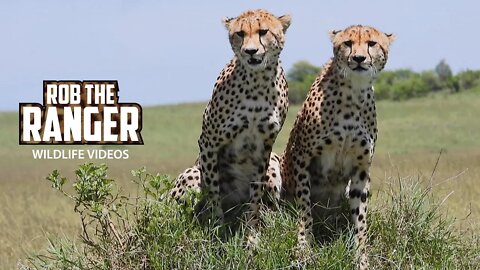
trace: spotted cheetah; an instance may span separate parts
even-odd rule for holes
[[[284,122],[288,108],[288,87],[279,57],[284,45],[284,37],[291,20],[289,15],[277,17],[264,10],[245,11],[236,18],[223,19],[229,34],[229,40],[235,56],[223,70],[215,83],[213,94],[204,112],[202,130],[198,143],[200,151],[196,165],[179,175],[175,187],[170,194],[176,198],[181,197],[187,188],[201,190],[205,201],[217,221],[222,225],[225,212],[232,213],[231,209],[249,202],[248,228],[255,228],[258,222],[259,202],[263,196],[269,159],[273,144]],[[268,184],[271,189],[276,190],[279,198],[280,182]],[[277,179],[281,175],[277,170]]]
[[[194,166],[188,168],[177,176],[175,180],[175,187],[170,192],[170,196],[174,198],[176,201],[181,202],[185,199],[186,192],[189,190],[195,193],[200,193],[201,191],[200,187],[201,183],[201,171],[197,160]],[[280,167],[280,156],[273,152],[271,152],[268,169],[267,170],[267,182],[265,186],[265,192],[263,202],[270,204],[277,204],[280,202],[281,196],[282,185]]]
[[[370,168],[377,136],[376,111],[372,84],[377,75],[384,67],[387,61],[389,47],[394,38],[369,26],[355,25],[340,31],[332,31],[330,35],[334,50],[334,57],[325,65],[313,84],[295,122],[282,158],[281,169],[284,191],[283,196],[287,199],[296,199],[300,212],[298,243],[301,251],[308,245],[312,234],[313,223],[323,222],[330,217],[335,217],[330,222],[337,222],[344,202],[349,210],[354,227],[360,269],[366,269],[368,265],[365,244],[367,225],[367,201],[370,185]]]

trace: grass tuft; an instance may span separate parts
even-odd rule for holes
[[[480,269],[480,248],[477,235],[469,237],[467,232],[458,231],[454,226],[455,220],[445,215],[441,208],[442,204],[434,198],[430,187],[424,187],[418,178],[399,178],[396,187],[392,184],[386,193],[377,200],[377,204],[370,216],[370,246],[372,263],[380,269],[410,269],[424,266],[428,269]]]

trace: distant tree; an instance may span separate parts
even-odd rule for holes
[[[382,71],[379,75],[374,85],[375,95],[376,99],[398,99],[396,100],[407,98],[408,94],[403,93],[406,90],[395,91],[395,86],[400,82],[408,81],[415,76],[415,72],[409,69],[399,69],[392,71]],[[400,94],[401,91],[403,94]],[[401,88],[404,89],[405,87]]]
[[[386,70],[381,72],[374,84],[375,94],[376,99],[403,100],[427,95],[431,92],[447,90],[454,92],[470,89],[478,89],[480,92],[480,70],[467,70],[454,75],[450,67],[445,60],[441,60],[433,70],[428,70],[421,72],[415,72],[409,69]],[[306,61],[301,61],[294,64],[287,74],[289,86],[289,99],[292,104],[300,103],[304,101],[308,91],[319,72],[321,68],[311,64]]]
[[[404,80],[410,79],[416,75],[417,74],[413,71],[409,69],[400,69],[393,71],[394,79],[395,81]]]
[[[288,71],[287,76],[289,87],[289,101],[293,104],[297,104],[303,102],[309,90],[311,85],[314,81],[319,72],[320,72],[321,68],[311,64],[306,61],[300,61],[295,63],[292,68]]]
[[[446,82],[451,78],[453,74],[451,69],[444,59],[443,59],[436,65],[435,70],[436,74],[437,74],[442,82]]]
[[[459,88],[462,90],[469,90],[478,87],[480,88],[480,72],[479,70],[473,71],[475,70],[467,70],[465,71],[459,72],[455,77],[458,81]]]
[[[441,81],[440,81],[439,77],[436,72],[430,71],[425,71],[419,74],[421,78],[425,83],[428,87],[430,91],[437,91],[442,90],[443,86]]]
[[[443,88],[442,84],[439,79],[437,74],[432,71],[425,71],[421,73],[417,73],[409,69],[398,69],[400,70],[388,71],[383,71],[379,76],[375,83],[375,98],[380,99],[403,100],[415,97],[423,96],[430,92],[439,90]]]
[[[392,87],[390,98],[394,100],[403,100],[415,97],[419,97],[425,95],[432,90],[428,85],[422,78],[419,74],[415,74],[414,76],[408,79],[400,80],[393,84]]]
[[[374,84],[375,98],[380,100],[383,99],[390,99],[391,91],[392,93],[391,89],[394,79],[395,81],[395,72],[393,71],[384,71],[379,74],[379,75]]]
[[[302,81],[304,80],[306,76],[314,74],[315,76],[319,72],[321,68],[316,66],[312,64],[307,61],[299,61],[294,64],[292,68],[288,71],[287,75],[287,79],[290,81]]]
[[[451,90],[453,92],[458,92],[460,89],[460,83],[457,77],[453,76],[451,77],[450,77],[446,83],[447,88]]]

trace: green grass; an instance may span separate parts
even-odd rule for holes
[[[480,170],[480,126],[478,119],[480,112],[480,90],[452,95],[439,94],[403,102],[382,101],[378,103],[379,139],[372,169],[373,205],[378,208],[386,199],[385,191],[389,189],[388,183],[396,182],[398,178],[419,177],[428,184],[440,151],[444,149],[431,181],[435,187],[432,191],[434,198],[441,199],[450,194],[440,211],[458,220],[453,224],[457,230],[472,228],[478,233],[480,214],[479,188]],[[43,179],[54,169],[59,169],[70,179],[76,167],[85,161],[66,161],[32,160],[30,146],[18,146],[18,113],[0,113],[0,155],[2,175],[0,181],[0,269],[14,268],[18,258],[25,257],[25,251],[39,250],[47,245],[44,235],[78,235],[80,228],[72,208],[65,198],[54,192]],[[204,103],[154,107],[145,109],[143,134],[145,145],[127,147],[130,152],[130,160],[107,161],[110,177],[117,180],[127,194],[134,194],[130,170],[144,166],[150,171],[174,176],[194,162],[198,150],[197,141],[199,135]],[[287,120],[274,148],[276,152],[282,152],[299,106],[291,106]],[[279,232],[287,234],[291,227],[286,226],[287,230]],[[52,148],[47,146],[39,148]],[[409,267],[404,265],[401,269]]]
[[[479,97],[474,94],[438,94],[419,99],[413,99],[407,102],[401,102],[383,101],[378,104],[378,110],[380,130],[379,139],[377,146],[380,153],[388,152],[393,153],[408,153],[420,151],[433,152],[438,153],[439,149],[454,150],[467,149],[480,146],[480,141],[477,139],[480,131],[479,125],[475,123],[478,111]]]
[[[168,191],[172,184],[172,179],[151,175],[142,170],[134,172],[141,191],[135,199],[117,198],[111,181],[107,180],[105,168],[84,164],[77,172],[74,194],[65,194],[74,201],[79,215],[84,220],[83,243],[78,243],[67,238],[51,240],[49,249],[41,252],[22,263],[25,269],[286,269],[296,266],[311,269],[352,269],[354,265],[353,235],[351,231],[340,232],[331,242],[315,243],[300,260],[295,254],[296,234],[296,214],[287,207],[279,211],[263,209],[261,214],[263,223],[258,245],[254,251],[245,248],[245,229],[242,228],[226,240],[219,239],[215,226],[200,226],[192,215],[192,204],[189,199],[185,206],[169,200]],[[370,224],[370,264],[372,269],[479,269],[480,247],[477,236],[466,236],[452,229],[453,221],[437,210],[440,204],[433,198],[430,187],[422,187],[416,179],[398,179],[398,186],[391,185],[378,204],[374,204],[369,220]],[[56,188],[63,192],[63,178],[54,172],[49,178]]]

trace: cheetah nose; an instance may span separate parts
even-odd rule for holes
[[[259,50],[257,49],[246,49],[243,51],[251,56],[252,56]]]
[[[362,63],[366,58],[365,56],[359,55],[355,55],[354,57],[353,55],[353,60],[358,63]]]

